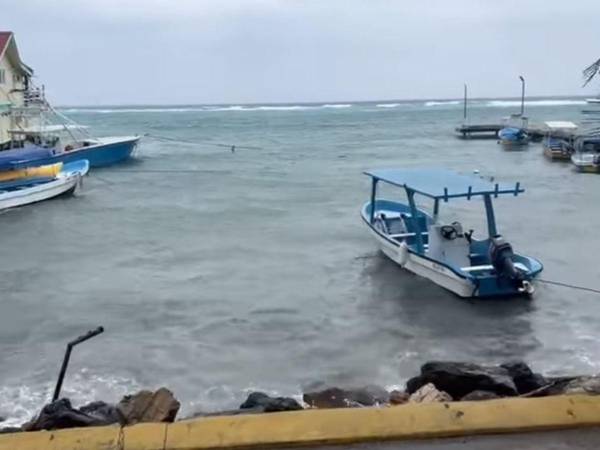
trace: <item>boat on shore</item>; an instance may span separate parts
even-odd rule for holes
[[[0,210],[22,206],[54,198],[59,196],[73,194],[81,184],[82,177],[87,174],[89,168],[89,164],[87,160],[80,160],[63,164],[60,171],[57,175],[52,177],[44,176],[37,176],[30,178],[0,182]]]
[[[384,254],[403,268],[428,279],[461,297],[482,297],[529,295],[534,292],[533,280],[543,269],[542,264],[534,258],[514,253],[511,246],[497,231],[492,200],[500,195],[514,197],[524,192],[519,183],[510,186],[486,181],[478,177],[460,175],[446,170],[416,169],[384,169],[365,172],[372,179],[371,198],[362,208],[361,217]],[[487,221],[487,237],[475,239],[473,230],[465,232],[460,222],[444,223],[439,216],[440,203],[456,199],[470,199],[482,197]],[[377,187],[380,182],[401,188],[406,192],[406,202],[377,199]],[[433,201],[432,212],[417,207],[415,199],[417,195]]]

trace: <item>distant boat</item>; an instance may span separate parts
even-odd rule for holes
[[[574,146],[575,150],[571,157],[571,160],[574,165],[576,170],[580,172],[593,173],[600,173],[600,135],[587,135],[576,138]]]
[[[547,121],[545,124],[546,134],[542,142],[543,151],[545,156],[554,161],[570,161],[574,150],[572,143],[572,137],[579,127],[575,123],[568,121]]]
[[[0,182],[0,210],[22,206],[73,193],[81,183],[82,177],[88,172],[89,164],[87,160],[81,160],[72,162],[63,165],[61,171],[54,177],[38,177]]]
[[[525,130],[521,128],[510,127],[506,127],[501,129],[498,133],[498,138],[500,143],[506,146],[521,146],[526,145],[530,142],[530,138],[528,134]]]
[[[532,294],[534,290],[533,280],[543,269],[542,263],[533,258],[513,253],[511,245],[497,232],[492,200],[502,194],[511,199],[524,191],[519,183],[510,186],[489,182],[477,177],[460,175],[446,170],[414,169],[383,169],[365,172],[372,179],[371,198],[363,207],[361,213],[362,218],[384,254],[405,269],[423,277],[462,297],[488,297]],[[482,198],[487,219],[486,237],[475,239],[472,230],[465,232],[460,222],[444,223],[439,217],[440,203],[456,199],[469,199]],[[377,187],[380,182],[405,189],[407,203],[377,198]],[[431,212],[416,206],[416,197],[434,202]]]
[[[596,97],[598,98],[587,98],[585,99],[586,103],[593,104],[600,104],[600,97]]]

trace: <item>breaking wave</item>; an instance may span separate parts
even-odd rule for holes
[[[459,100],[451,100],[447,101],[431,101],[425,102],[425,106],[429,107],[434,106],[453,105],[457,105],[461,103]]]
[[[110,375],[92,375],[87,369],[82,369],[70,377],[68,385],[64,390],[64,396],[70,398],[77,407],[89,402],[101,399],[107,399],[117,402],[122,396],[139,390],[140,386],[134,381],[121,377]],[[19,426],[37,414],[43,405],[49,402],[52,394],[53,384],[49,383],[42,385],[32,386],[16,383],[0,387],[0,415],[6,418],[0,423],[1,427]]]
[[[581,105],[586,105],[586,100],[568,99],[548,99],[546,100],[526,100],[525,103],[526,106],[558,106]],[[485,106],[494,107],[511,107],[520,106],[521,104],[520,100],[490,100],[485,103]]]
[[[384,103],[380,104],[376,104],[376,107],[381,108],[395,108],[401,105],[399,104],[401,103]]]
[[[178,113],[201,112],[216,112],[239,111],[297,111],[323,109],[340,109],[351,108],[353,104],[333,104],[311,105],[306,104],[304,105],[245,105],[209,106],[181,107],[167,107],[129,108],[125,107],[119,108],[61,108],[61,111],[67,114],[73,113],[104,114],[133,113]]]

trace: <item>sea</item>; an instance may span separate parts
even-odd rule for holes
[[[303,391],[328,386],[348,387],[374,384],[389,388],[400,387],[428,360],[453,360],[492,363],[521,359],[545,374],[593,374],[600,370],[600,294],[540,282],[532,299],[464,300],[400,268],[379,253],[358,213],[369,196],[370,183],[363,170],[390,167],[439,167],[525,186],[523,196],[496,199],[498,229],[517,251],[541,259],[546,280],[599,289],[600,285],[600,176],[576,173],[570,164],[545,160],[540,144],[533,143],[521,151],[507,151],[494,140],[458,140],[453,129],[464,120],[462,101],[421,100],[298,104],[86,107],[63,107],[60,111],[98,135],[142,135],[141,143],[132,162],[91,172],[78,195],[11,210],[0,215],[1,254],[0,272],[0,426],[19,425],[38,411],[52,396],[67,342],[100,325],[106,332],[74,348],[62,391],[77,406],[97,399],[116,403],[123,395],[166,385],[182,403],[180,416],[236,408],[251,390],[299,398]],[[581,111],[590,108],[582,98],[534,98],[524,104],[531,122],[571,120],[594,126]],[[442,204],[442,218],[485,233],[483,202],[474,199]],[[468,117],[471,122],[496,122],[521,108],[518,99],[486,99],[469,101]],[[396,190],[383,188],[388,199],[401,194]]]

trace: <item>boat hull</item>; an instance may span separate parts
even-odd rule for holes
[[[367,203],[363,208],[361,215],[363,221],[376,241],[380,250],[390,259],[408,271],[425,278],[463,298],[480,298],[506,296],[525,296],[531,293],[523,292],[510,283],[502,280],[495,276],[490,276],[483,278],[478,278],[462,274],[448,265],[417,253],[408,246],[389,237],[373,226],[369,221],[368,212],[369,204]],[[532,258],[518,256],[523,262],[529,261],[536,265],[529,278],[533,279],[542,269],[542,264]]]
[[[140,137],[127,137],[123,138],[105,138],[98,140],[98,143],[68,151],[62,151],[46,157],[38,159],[29,160],[23,163],[20,167],[27,167],[44,165],[57,163],[59,162],[68,163],[80,160],[87,160],[91,168],[105,167],[120,163],[129,159],[139,142]]]
[[[65,165],[64,170],[54,180],[37,183],[33,182],[29,186],[25,183],[18,189],[13,187],[9,190],[0,190],[0,210],[4,210],[27,205],[74,193],[80,185],[82,177],[87,173],[89,165],[86,161],[78,161]]]
[[[567,162],[571,160],[571,154],[563,151],[562,150],[552,149],[548,147],[544,148],[544,155],[549,159],[553,161],[563,161]]]
[[[597,155],[593,154],[579,154],[575,153],[577,154],[572,155],[571,160],[574,166],[576,171],[583,173],[600,173],[600,159]]]

